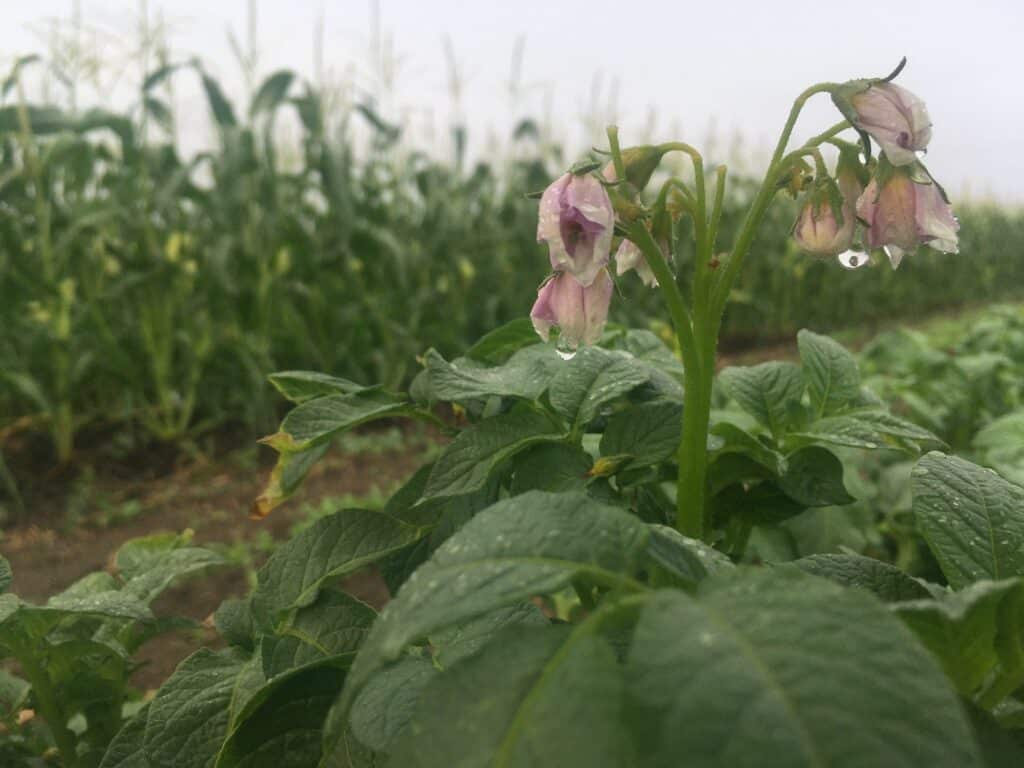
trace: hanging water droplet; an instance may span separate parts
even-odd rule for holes
[[[573,344],[562,338],[559,338],[556,347],[556,351],[560,358],[564,360],[571,360],[577,353],[577,345]]]
[[[868,264],[869,260],[866,254],[851,250],[848,250],[838,255],[838,260],[843,267],[851,270],[859,268]]]

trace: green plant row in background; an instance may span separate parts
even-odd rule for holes
[[[47,432],[57,460],[68,461],[82,428],[116,428],[129,438],[179,440],[228,421],[262,431],[274,420],[276,403],[264,377],[272,370],[312,367],[361,382],[407,383],[418,370],[416,359],[429,345],[450,356],[489,329],[527,312],[537,287],[538,248],[533,237],[536,204],[523,193],[541,188],[562,163],[558,149],[543,142],[530,120],[520,123],[508,154],[474,164],[437,162],[402,145],[400,128],[386,123],[366,107],[339,121],[311,87],[286,70],[267,77],[248,105],[233,104],[198,63],[163,67],[146,79],[135,109],[123,115],[94,110],[75,115],[25,100],[20,77],[36,61],[25,59],[4,83],[0,119],[0,433]],[[805,325],[826,329],[1014,294],[1024,282],[1024,214],[995,207],[962,205],[961,259],[928,253],[905,263],[897,280],[886,267],[839,276],[837,264],[812,261],[799,254],[788,236],[795,210],[778,208],[755,246],[759,254],[741,280],[740,299],[726,317],[727,336],[772,338]],[[215,149],[186,159],[172,141],[175,116],[163,96],[169,82],[197,76],[206,92],[218,139]],[[657,297],[623,284],[634,300],[618,303],[619,321],[648,326]],[[302,130],[299,152],[286,153],[275,139],[275,125],[287,114]],[[738,184],[721,217],[728,242],[739,223],[745,186]],[[374,133],[371,147],[355,156],[354,120],[365,121]]]

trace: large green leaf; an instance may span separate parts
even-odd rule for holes
[[[330,659],[346,656],[354,657],[377,615],[373,609],[345,593],[325,588],[313,604],[296,611],[271,634],[262,636],[260,648],[264,676],[270,679],[296,668]]]
[[[285,371],[269,374],[268,380],[282,395],[293,403],[300,404],[312,399],[328,395],[347,395],[368,390],[375,387],[366,387],[346,379],[312,371]]]
[[[852,354],[831,338],[803,329],[797,335],[802,367],[803,376],[806,380],[812,406],[818,416],[832,414],[856,400],[860,392],[860,376],[856,361]]]
[[[894,604],[893,609],[914,631],[925,645],[940,659],[947,674],[964,696],[973,696],[984,685],[991,686],[1003,678],[1020,683],[1024,668],[1024,583],[1019,578],[1000,581],[981,581],[938,599],[922,599]]]
[[[576,491],[583,490],[590,478],[589,474],[593,464],[591,457],[582,448],[566,443],[542,443],[523,452],[514,460],[511,493],[515,495],[531,490],[540,490],[554,492]]]
[[[344,510],[320,520],[278,548],[258,573],[258,584],[253,594],[253,609],[256,619],[266,627],[278,626],[282,613],[313,604],[325,582],[356,571],[417,540],[425,533],[425,529],[410,525],[379,511]]]
[[[482,488],[496,467],[504,461],[526,448],[539,443],[564,439],[565,431],[547,415],[524,405],[509,412],[482,421],[462,431],[445,449],[433,466],[422,498],[427,499],[464,495]]]
[[[513,354],[508,361],[500,365],[488,367],[473,359],[463,358],[447,362],[434,350],[428,350],[424,357],[432,399],[443,401],[464,401],[496,395],[522,398],[532,400],[538,398],[547,388],[560,361],[553,349],[541,346],[531,346]]]
[[[465,623],[434,634],[429,639],[430,655],[409,656],[372,677],[353,705],[350,721],[352,732],[360,741],[377,751],[390,751],[398,738],[406,733],[423,689],[440,671],[479,651],[505,629],[515,626],[539,627],[548,625],[548,621],[534,604],[526,603],[499,609]]]
[[[856,500],[847,491],[843,482],[843,464],[833,453],[819,446],[811,446],[799,450],[787,457],[786,471],[778,478],[778,486],[789,497],[804,507],[817,507],[849,504]]]
[[[160,689],[150,704],[143,737],[144,754],[152,768],[211,768],[226,736],[231,713],[230,706],[244,666],[244,660],[237,655],[221,654],[202,649],[183,661]]]
[[[656,464],[671,458],[675,454],[681,439],[682,405],[676,402],[667,400],[658,400],[627,408],[615,414],[609,419],[601,438],[600,449],[602,457],[619,457],[631,467],[641,467]]]
[[[203,572],[211,568],[226,565],[224,557],[217,553],[207,549],[189,546],[191,536],[179,536],[171,534],[157,534],[127,542],[119,549],[115,557],[115,564],[125,582],[122,590],[147,604],[170,586],[180,579]]]
[[[804,383],[799,367],[791,363],[772,361],[749,367],[732,367],[724,369],[719,375],[719,381],[729,396],[775,435],[781,434],[799,415]]]
[[[1003,479],[991,471],[960,458],[932,451],[919,461],[912,474],[914,515],[919,529],[938,561],[951,586],[958,589],[978,580],[995,580],[1024,575],[1024,489]]]
[[[125,723],[109,744],[98,768],[153,768],[145,753],[144,740],[149,708],[148,704]]]
[[[664,591],[646,605],[636,629],[627,664],[627,683],[635,708],[633,714],[641,765],[655,767],[681,764],[733,768],[885,766],[892,768],[917,768],[922,765],[964,768],[982,765],[958,699],[937,664],[906,628],[869,595],[795,572],[748,571],[704,581],[697,600],[677,591]]]
[[[929,431],[878,408],[865,408],[835,416],[826,417],[813,422],[801,430],[796,436],[809,440],[856,448],[874,449],[882,447],[905,449],[908,443],[921,445],[925,447],[943,447],[942,441]]]
[[[1018,410],[995,420],[987,425],[974,436],[972,443],[974,449],[979,452],[985,464],[993,467],[1005,477],[1018,484],[1024,484],[1024,410]]]
[[[650,375],[646,366],[641,364],[631,356],[594,347],[585,347],[570,360],[562,362],[550,383],[549,396],[553,408],[578,432],[591,422],[604,404],[620,397],[648,380]]]
[[[573,632],[567,626],[542,629],[517,628],[506,631],[480,653],[435,678],[426,686],[405,738],[398,744],[392,756],[393,764],[420,768],[485,767],[584,766],[591,768],[628,766],[631,747],[628,731],[623,727],[624,687],[621,668],[611,646],[584,626]],[[473,704],[467,707],[467,694],[472,691]]]
[[[815,554],[795,561],[791,564],[808,573],[828,579],[844,586],[860,588],[868,590],[885,602],[895,602],[919,599],[927,599],[930,595],[928,591],[922,584],[891,564],[857,554]]]
[[[662,525],[650,525],[651,534],[647,552],[650,563],[659,567],[662,574],[669,575],[669,584],[686,588],[691,588],[710,575],[723,570],[731,570],[734,566],[732,562],[725,554],[701,541],[687,537],[672,528]],[[653,582],[658,583],[662,580],[652,576]]]
[[[409,408],[405,400],[382,390],[368,389],[346,394],[328,395],[306,401],[289,412],[281,424],[281,432],[266,439],[267,443],[280,451],[279,444],[289,450],[299,450],[329,440],[342,432],[375,419],[403,414]]]
[[[446,542],[408,580],[384,610],[357,658],[346,694],[349,703],[372,673],[399,658],[408,645],[437,631],[506,605],[566,588],[577,574],[609,587],[640,588],[635,578],[645,554],[650,531],[639,519],[580,494],[549,494],[533,491],[498,503],[478,514]]]
[[[233,720],[230,733],[223,743],[215,764],[216,768],[263,768],[268,765],[283,768],[309,768],[316,765],[321,756],[322,730],[325,718],[344,681],[344,670],[328,662],[294,670],[271,681],[250,698]]]
[[[1,555],[0,556],[0,594],[6,592],[13,580],[13,572],[8,560]]]

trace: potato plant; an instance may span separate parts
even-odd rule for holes
[[[346,509],[322,518],[273,552],[248,597],[223,603],[214,620],[226,647],[192,654],[108,743],[99,768],[345,766],[1010,766],[1024,757],[1024,488],[953,454],[939,436],[894,412],[863,380],[855,357],[831,338],[806,330],[798,335],[799,363],[777,361],[716,371],[717,339],[728,299],[775,194],[788,187],[801,201],[793,238],[804,251],[856,269],[872,261],[912,262],[921,246],[955,253],[958,229],[943,191],[917,158],[932,134],[924,103],[892,82],[899,69],[887,77],[813,85],[798,97],[742,226],[727,247],[718,236],[728,171],[719,165],[708,191],[703,156],[684,142],[621,149],[616,128],[609,128],[607,157],[576,164],[541,194],[538,238],[547,244],[552,272],[541,285],[529,317],[496,328],[455,359],[429,349],[407,393],[316,372],[282,371],[271,382],[295,406],[266,441],[279,460],[252,512],[259,518],[287,499],[334,439],[371,420],[409,418],[433,421],[452,438],[435,460],[422,467],[378,510]],[[913,532],[937,564],[934,579],[846,548],[786,559],[756,544],[800,516],[831,513],[853,501],[850,457],[867,452],[896,452],[912,458]],[[671,349],[651,332],[607,325],[613,245],[617,274],[633,271],[662,298],[676,336]],[[828,92],[844,119],[794,149],[789,139],[805,101]],[[344,577],[371,567],[393,596],[380,613],[346,592]],[[666,153],[688,156],[694,175],[668,178],[652,196],[642,194]],[[67,765],[98,764],[69,739],[63,711],[47,717]],[[828,142],[840,149],[834,172],[819,151]]]

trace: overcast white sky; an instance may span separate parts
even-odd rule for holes
[[[1012,0],[954,0],[853,0],[843,3],[803,0],[690,2],[686,0],[497,0],[379,0],[382,37],[397,62],[390,94],[392,107],[414,121],[417,138],[440,148],[445,126],[455,113],[464,115],[479,150],[488,131],[504,136],[521,115],[550,115],[555,131],[576,150],[597,139],[585,118],[613,119],[623,126],[624,138],[681,139],[702,145],[712,129],[726,143],[737,132],[754,155],[772,145],[794,95],[811,82],[885,74],[905,54],[910,62],[899,82],[926,99],[935,127],[927,164],[952,192],[1024,203],[1024,1]],[[316,20],[323,17],[323,62],[329,82],[353,81],[362,92],[374,89],[372,0],[256,0],[260,72],[288,67],[313,76]],[[149,22],[164,21],[175,56],[199,54],[235,94],[243,92],[243,80],[227,39],[229,27],[246,45],[248,0],[148,0]],[[126,103],[138,81],[138,64],[131,59],[145,0],[79,0],[86,41],[99,41],[105,57],[127,73],[115,85],[108,72],[100,94],[82,98]],[[47,19],[61,19],[69,29],[74,0],[0,0],[0,59],[47,49]],[[204,139],[205,104],[183,84],[177,102],[187,116],[184,140],[195,145]],[[809,135],[837,119],[826,95],[805,113],[798,135]],[[444,45],[448,37],[463,79],[460,104],[452,104]],[[507,88],[519,39],[524,41],[520,96],[514,104]]]

